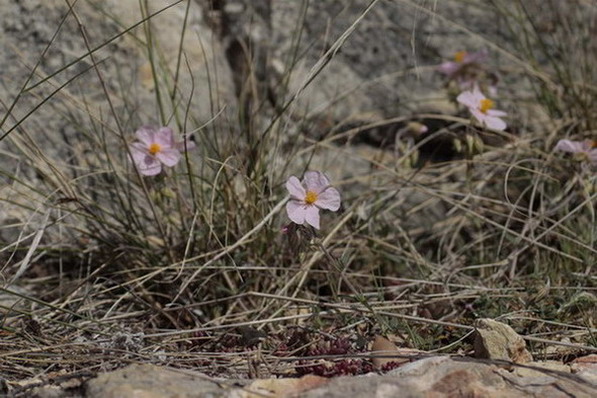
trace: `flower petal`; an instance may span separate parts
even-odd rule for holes
[[[594,141],[590,139],[586,139],[582,141],[582,144],[585,151],[590,151],[596,148],[597,148],[596,141]]]
[[[306,216],[307,212],[307,206],[300,201],[290,200],[286,205],[287,214],[291,221],[297,224],[301,224],[302,225],[305,221]]]
[[[503,131],[508,126],[503,120],[498,117],[482,112],[477,109],[471,108],[470,111],[477,120],[484,126],[491,129],[499,131]]]
[[[129,146],[131,154],[134,157],[140,154],[144,156],[145,155],[149,154],[147,146],[140,142],[134,142]]]
[[[168,127],[161,127],[157,132],[154,137],[156,143],[157,143],[165,149],[169,149],[175,147],[174,139],[174,135],[173,130]]]
[[[148,156],[147,154],[142,151],[136,150],[138,149],[131,148],[131,152],[132,160],[136,167],[140,169],[144,167],[145,161],[145,157]]]
[[[503,120],[498,117],[490,116],[492,115],[487,115],[485,118],[484,123],[488,128],[499,131],[502,131],[506,129],[507,125]]]
[[[318,171],[307,171],[304,175],[303,181],[308,191],[312,191],[318,194],[327,188],[330,184],[329,178],[322,173]]]
[[[154,157],[150,155],[132,148],[131,147],[131,151],[134,163],[141,175],[152,176],[159,174],[161,171],[161,165],[159,161]]]
[[[169,167],[172,167],[177,164],[181,157],[180,153],[177,149],[171,148],[165,148],[156,154],[156,158],[165,165]]]
[[[305,221],[310,225],[317,229],[321,228],[320,227],[320,222],[319,209],[315,206],[307,206],[305,210]]]
[[[472,92],[473,96],[475,97],[477,105],[481,100],[482,100],[486,98],[484,94],[481,91],[478,85],[474,85]]]
[[[157,175],[161,172],[162,168],[160,163],[154,159],[149,157],[148,157],[147,161],[151,161],[148,163],[143,167],[138,167],[139,171],[142,175],[149,176],[153,176]]]
[[[135,133],[136,136],[138,140],[142,142],[145,146],[149,147],[154,141],[154,137],[157,132],[154,126],[141,126]]]
[[[486,118],[487,120],[488,115],[482,112],[476,108],[469,108],[469,110],[471,113],[479,123],[484,124],[486,123]]]
[[[584,152],[586,151],[584,143],[580,141],[574,141],[566,139],[561,139],[563,140],[559,140],[554,149],[566,152],[570,152],[575,153]]]
[[[449,61],[441,64],[437,69],[439,72],[444,74],[449,77],[453,76],[456,73],[461,69],[462,65],[462,64],[454,62]]]
[[[293,198],[298,200],[303,201],[306,195],[306,192],[303,186],[300,182],[298,178],[292,175],[286,182],[286,187],[288,191]]]
[[[464,105],[469,108],[476,108],[479,102],[479,100],[477,96],[471,91],[465,91],[463,92],[457,96],[456,101]]]
[[[482,49],[482,50],[475,52],[466,54],[463,60],[463,63],[467,64],[472,63],[481,63],[488,59],[489,54],[487,50],[486,49]]]
[[[500,110],[495,109],[491,109],[487,111],[487,115],[494,117],[503,117],[507,116],[507,112]]]
[[[196,148],[196,144],[194,140],[190,139],[186,139],[186,140],[178,142],[175,143],[175,148],[181,152],[183,152],[191,150],[195,148]]]
[[[327,209],[332,211],[336,211],[340,208],[341,200],[339,191],[335,188],[329,187],[318,195],[318,199],[315,203],[316,206],[322,209]]]

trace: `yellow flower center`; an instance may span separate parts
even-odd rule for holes
[[[159,152],[161,151],[161,145],[160,145],[157,143],[152,143],[149,147],[149,152],[151,155],[155,155]]]
[[[459,51],[455,53],[454,58],[455,62],[461,63],[463,62],[465,57],[466,57],[467,53],[466,51]]]
[[[597,148],[597,140],[592,140],[591,143],[591,148],[593,149]]]
[[[307,190],[306,195],[304,200],[306,204],[311,205],[317,201],[318,197],[317,193],[316,193],[312,191],[308,191]]]
[[[490,99],[485,98],[485,99],[480,100],[479,109],[482,113],[486,113],[486,112],[494,107],[494,102]]]

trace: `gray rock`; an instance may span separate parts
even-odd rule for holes
[[[98,376],[87,383],[85,396],[89,398],[117,398],[128,397],[151,398],[164,398],[223,397],[227,396],[226,389],[217,383],[212,381],[207,377],[196,373],[172,370],[151,365],[145,364],[141,365],[131,365],[125,368]]]
[[[0,2],[0,47],[3,51],[0,67],[0,102],[9,107],[17,101],[5,123],[0,128],[0,136],[11,131],[0,143],[0,244],[14,242],[22,231],[33,232],[43,218],[43,209],[60,198],[75,196],[66,182],[85,174],[103,173],[106,163],[101,148],[104,138],[108,147],[114,145],[117,149],[111,156],[123,156],[116,161],[125,164],[123,142],[118,135],[121,131],[126,142],[133,142],[135,129],[144,124],[161,125],[154,78],[145,43],[147,39],[142,24],[112,41],[120,33],[144,19],[137,1],[76,2],[74,9],[77,18],[69,11],[67,2],[38,0],[7,0]],[[232,76],[222,49],[204,21],[202,8],[195,2],[190,2],[177,85],[174,92],[174,83],[187,2],[181,2],[150,18],[155,62],[165,117],[172,128],[183,121],[188,103],[188,129],[192,130],[205,123],[221,109],[226,109],[220,116],[221,124],[232,118],[237,108]],[[94,68],[77,21],[83,25],[91,48],[99,48],[93,55],[114,110],[113,115],[102,84]],[[156,13],[173,2],[148,2],[148,13]],[[39,66],[25,93],[19,93],[38,60]],[[96,200],[94,189],[79,185],[82,192],[90,193],[92,202]],[[69,83],[31,114],[27,114],[48,99],[59,86],[65,83]],[[179,120],[172,115],[176,106]],[[92,183],[88,178],[78,184]],[[53,77],[40,83],[47,76]]]
[[[134,365],[101,375],[87,382],[80,395],[90,398],[100,397],[104,398],[133,396],[143,398],[166,397],[209,397],[252,398],[261,396],[322,398],[371,397],[463,397],[478,396],[500,398],[515,397],[537,397],[556,398],[573,396],[581,398],[596,397],[597,387],[590,379],[584,379],[570,373],[570,368],[560,364],[539,362],[523,366],[517,365],[514,372],[507,370],[498,364],[466,358],[452,358],[444,356],[427,358],[406,364],[384,375],[371,374],[360,376],[326,379],[315,376],[305,376],[301,378],[263,379],[253,381],[215,380],[195,372],[160,367],[152,365]],[[65,388],[61,391],[51,385],[35,391],[40,396],[70,396]]]
[[[157,106],[155,88],[146,47],[143,24],[105,45],[108,41],[144,18],[138,3],[109,0],[92,5],[88,2],[77,3],[74,12],[85,28],[91,48],[101,47],[94,56],[124,128],[135,129],[139,123],[157,123]],[[39,96],[51,88],[50,82],[61,83],[81,72],[88,70],[48,104],[39,109],[32,115],[24,129],[38,125],[46,127],[35,135],[47,135],[61,145],[66,125],[74,129],[72,115],[56,114],[56,110],[77,109],[85,116],[87,111],[81,106],[84,102],[95,117],[110,110],[95,69],[87,70],[92,65],[90,57],[77,60],[88,51],[75,17],[70,13],[40,64],[37,72],[43,76],[56,73],[53,79],[22,97],[12,114],[17,119],[39,101]],[[65,2],[34,0],[23,1],[9,0],[0,3],[0,12],[4,17],[0,25],[2,45],[7,51],[5,63],[0,70],[0,79],[5,88],[1,93],[1,99],[7,103],[14,98],[31,69],[22,67],[22,62],[32,67],[40,57],[68,10]],[[217,47],[218,42],[210,39],[211,31],[204,23],[202,10],[195,2],[191,2],[182,48],[190,69],[186,65],[183,56],[179,76],[176,98],[186,104],[194,87],[190,111],[192,117],[205,121],[212,117],[210,96],[206,95],[211,89],[216,109],[225,105],[234,110],[235,100],[230,72],[222,50]],[[148,14],[157,13],[151,20],[152,38],[155,48],[155,61],[167,114],[173,110],[165,99],[171,94],[163,92],[168,85],[172,89],[186,7],[184,2],[164,10],[167,2],[150,2]],[[109,127],[115,129],[116,125],[111,118],[104,118]],[[211,79],[218,75],[218,81],[208,79],[208,68],[213,69]],[[41,80],[39,75],[32,82]],[[58,70],[69,65],[63,72]],[[56,125],[47,126],[50,121]]]
[[[597,394],[597,388],[591,384],[567,374],[555,372],[541,373],[532,377],[520,377],[494,365],[462,359],[458,360],[447,357],[435,357],[417,361],[399,368],[383,376],[341,377],[333,380],[324,386],[307,392],[304,396],[309,398],[372,397],[432,397],[436,398],[449,397],[465,397],[478,396],[498,398],[519,397],[567,397],[572,396],[589,398]]]
[[[485,38],[503,41],[503,29],[494,23],[497,16],[481,2],[474,3],[442,2],[426,8],[419,3],[379,1],[364,15],[369,2],[364,0],[315,2],[256,0],[223,0],[215,2],[202,1],[207,22],[218,35],[233,74],[237,91],[245,109],[257,109],[253,102],[258,101],[262,115],[268,115],[269,101],[279,107],[300,92],[288,113],[293,120],[313,119],[331,124],[377,120],[425,111],[454,113],[456,107],[441,96],[442,80],[435,72],[435,66],[462,50],[472,51],[487,47],[486,42],[472,32],[482,32]],[[344,33],[351,33],[319,72],[313,74],[324,55]],[[501,55],[494,51],[491,62],[498,60]]]
[[[526,349],[526,344],[523,338],[516,333],[509,325],[490,319],[485,318],[476,320],[474,324],[475,330],[475,342],[474,340],[475,356],[478,358],[511,361],[517,363],[523,363],[532,361],[532,356]]]
[[[482,31],[488,37],[498,37],[501,33],[493,22],[495,15],[474,5],[454,2],[439,2],[428,12],[416,2],[380,2],[362,19],[333,59],[304,93],[300,101],[301,107],[308,109],[312,114],[315,109],[326,116],[333,115],[339,120],[375,115],[388,117],[412,113],[423,110],[446,110],[445,105],[437,97],[442,85],[440,78],[435,75],[434,66],[461,50],[472,50],[485,47],[479,38],[458,28],[457,23],[462,23],[472,31]],[[303,21],[303,40],[297,45],[293,39],[294,32],[288,28],[288,24],[300,24],[302,2],[282,1],[272,1],[273,60],[280,65],[287,65],[288,54],[294,45],[298,46],[297,54],[301,54],[298,64],[290,79],[290,91],[295,90],[304,80],[309,70],[341,35],[346,32],[363,13],[369,1],[332,1],[310,3]]]
[[[571,362],[570,366],[573,373],[594,384],[597,385],[597,354],[593,354],[578,358]]]

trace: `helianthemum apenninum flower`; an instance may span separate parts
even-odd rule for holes
[[[172,167],[177,164],[181,157],[181,152],[187,149],[191,149],[195,147],[194,141],[186,140],[186,149],[184,142],[175,142],[173,130],[165,126],[158,128],[151,126],[143,126],[136,131],[137,141],[130,145],[130,149],[133,161],[140,173],[146,176],[153,176],[160,173],[163,165],[168,167]]]
[[[453,61],[447,61],[443,63],[439,66],[437,70],[445,75],[449,78],[453,78],[460,72],[469,65],[475,64],[479,64],[483,62],[487,59],[488,55],[487,50],[480,50],[482,51],[474,52],[470,53],[466,51],[459,51],[455,53]]]
[[[501,118],[507,115],[507,113],[501,110],[493,109],[495,105],[494,101],[485,97],[478,87],[479,86],[475,86],[472,91],[467,91],[463,92],[457,97],[457,101],[467,107],[475,118],[483,125],[488,128],[501,131],[505,129],[507,125]]]
[[[288,216],[294,223],[301,224],[306,223],[318,229],[320,228],[320,221],[319,210],[324,209],[336,211],[340,208],[341,201],[339,191],[332,187],[329,180],[323,173],[314,171],[309,171],[305,173],[302,183],[296,176],[291,176],[286,183],[286,187],[291,196],[290,200],[287,204],[286,208]]]
[[[555,147],[556,150],[577,154],[584,160],[588,160],[593,166],[597,166],[597,140],[592,140],[574,141],[566,139],[562,139],[564,140],[559,140]]]

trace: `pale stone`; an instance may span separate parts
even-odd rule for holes
[[[573,373],[582,378],[593,384],[597,385],[597,354],[592,354],[583,357],[577,358],[570,363],[570,366]]]
[[[448,357],[433,357],[407,364],[382,376],[340,377],[333,380],[324,387],[309,391],[302,396],[309,398],[319,398],[374,397],[378,398],[401,397],[417,397],[446,398],[461,397],[524,398],[528,397],[561,398],[572,396],[586,398],[594,397],[597,392],[594,386],[574,379],[547,372],[538,377],[521,377],[497,366],[465,358],[455,359]]]
[[[86,134],[94,135],[91,120],[104,131],[110,144],[117,140],[116,150],[122,154],[122,142],[115,134],[118,130],[107,96],[109,96],[127,141],[133,142],[135,130],[142,124],[161,125],[157,103],[154,77],[145,45],[146,37],[143,23],[109,43],[107,42],[144,18],[138,1],[83,1],[73,2],[77,20],[65,1],[28,0],[24,1],[0,1],[0,46],[4,56],[0,62],[0,101],[8,107],[17,97],[33,67],[40,60],[36,76],[28,83],[30,87],[44,77],[55,74],[52,78],[22,95],[1,129],[0,137],[62,84],[82,73],[20,123],[19,127],[0,141],[0,188],[0,207],[0,244],[14,242],[21,231],[28,233],[33,230],[41,212],[35,208],[48,201],[76,196],[67,184],[76,173],[74,165],[82,172],[104,168],[102,152]],[[173,3],[166,1],[149,1],[148,13],[159,13],[151,18],[154,63],[159,84],[165,116],[171,119],[175,108],[182,121],[188,104],[188,129],[192,130],[205,123],[221,110],[218,120],[223,123],[236,115],[236,98],[231,71],[219,42],[204,21],[202,9],[197,1]],[[98,48],[94,55],[103,84],[95,70],[84,39],[77,21],[84,25],[90,48]],[[181,60],[176,91],[172,94],[180,50],[184,55]],[[47,52],[41,56],[65,15],[68,15]],[[29,196],[27,186],[40,188]],[[181,42],[182,26],[186,28]],[[187,5],[189,14],[185,25]],[[93,150],[96,156],[87,156]]]
[[[514,371],[518,376],[525,377],[536,377],[545,374],[545,371],[553,371],[565,373],[571,373],[571,367],[558,361],[535,361],[526,363],[524,367],[514,367]]]
[[[212,379],[199,373],[149,365],[134,365],[101,375],[87,382],[80,395],[89,398],[105,398],[128,397],[151,398],[157,397],[174,398],[206,397],[249,398],[264,396],[286,398],[296,397],[317,398],[374,398],[405,397],[454,398],[458,397],[527,398],[535,397],[550,398],[561,398],[573,396],[577,398],[591,398],[597,395],[597,385],[574,375],[559,371],[561,364],[535,362],[530,365],[537,369],[532,372],[510,371],[497,365],[469,358],[454,358],[443,356],[427,358],[406,364],[384,375],[374,374],[340,377],[330,379],[309,375],[301,378],[269,379],[256,380],[247,386],[247,381]],[[51,386],[36,390],[37,396],[46,397],[73,396],[66,390],[61,391]]]
[[[239,398],[260,398],[264,396],[286,397],[295,396],[311,389],[323,386],[330,380],[323,377],[312,375],[307,375],[300,378],[263,379],[256,380],[248,386],[239,394]]]
[[[475,354],[476,358],[510,361],[517,363],[523,363],[532,361],[532,356],[526,349],[526,344],[523,338],[516,333],[509,325],[490,319],[485,318],[476,320],[474,325],[476,331],[474,344]]]
[[[147,364],[139,365],[135,364],[112,372],[103,374],[88,382],[86,388],[86,398],[119,398],[126,397],[149,398],[185,398],[210,396],[214,398],[227,396],[227,390],[218,383],[212,381],[206,376],[200,374],[174,370]]]

